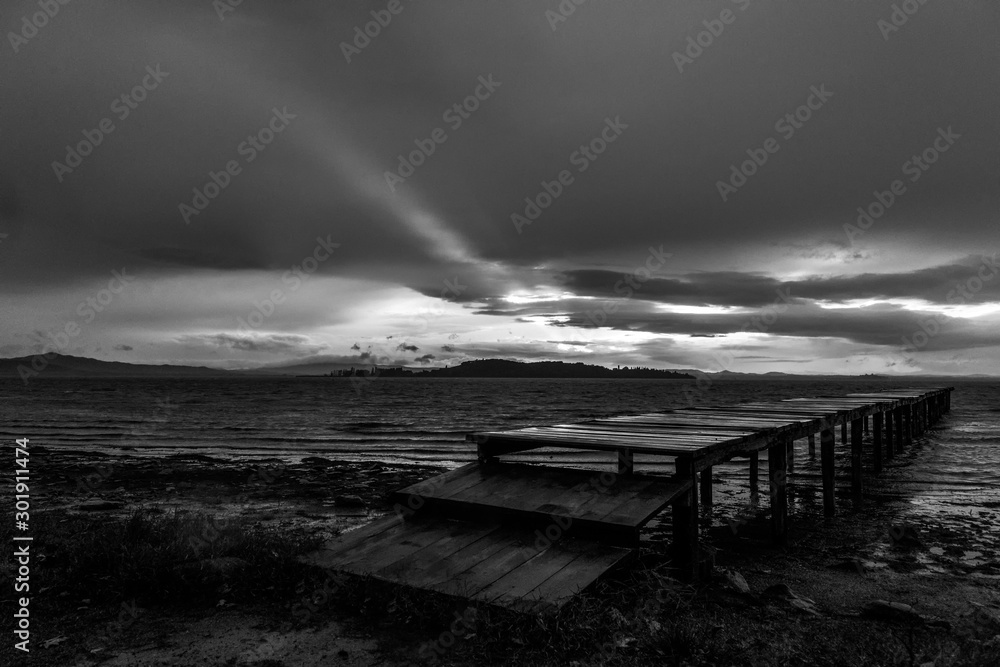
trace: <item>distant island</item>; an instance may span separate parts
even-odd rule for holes
[[[461,378],[569,378],[656,379],[696,379],[690,374],[644,367],[617,367],[613,369],[601,366],[585,364],[581,362],[567,363],[560,361],[523,362],[500,359],[485,359],[464,362],[458,366],[423,370],[413,370],[402,367],[359,369],[353,368],[330,373],[334,377],[350,377],[355,376],[370,377]]]

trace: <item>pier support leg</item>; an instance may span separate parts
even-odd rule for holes
[[[911,445],[916,436],[914,419],[913,418],[913,404],[905,406],[903,411],[904,419],[904,427],[906,435],[906,442],[907,446]]]
[[[883,466],[883,413],[879,412],[872,415],[873,452],[874,458],[874,474],[880,474]]]
[[[869,416],[864,416],[863,419],[863,429],[864,433],[869,433],[870,431],[870,427]]]
[[[786,440],[786,469],[789,474],[793,472],[794,464],[794,440],[790,438]]]
[[[815,434],[810,434],[808,437],[808,452],[810,457],[815,457],[816,451],[816,438]]]
[[[754,499],[759,495],[759,452],[755,451],[750,453],[749,466],[749,480],[751,497]]]
[[[618,451],[618,475],[631,475],[634,471],[634,455],[632,449],[622,449]]]
[[[851,465],[852,487],[852,494],[855,501],[860,501],[863,494],[863,425],[861,419],[856,419],[851,421]]]
[[[846,421],[841,424],[841,443],[845,445],[848,441],[848,425]]]
[[[884,436],[883,436],[885,447],[885,459],[889,460],[894,457],[895,441],[896,437],[898,437],[893,425],[894,419],[892,410],[882,412],[884,419]]]
[[[693,579],[697,579],[699,556],[696,487],[694,483],[695,475],[692,462],[678,460],[676,464],[677,476],[682,479],[691,480],[692,484],[691,489],[677,498],[674,502],[672,508],[673,536],[673,551],[675,564],[681,572]]]
[[[898,407],[893,410],[894,426],[894,442],[896,451],[901,452],[907,438],[904,430],[903,407]]]
[[[701,503],[707,507],[712,505],[713,501],[712,476],[713,468],[709,467],[700,472],[700,487]]]
[[[826,429],[821,432],[821,459],[823,494],[824,504],[824,513],[826,517],[831,517],[835,515],[834,486],[834,445],[835,437],[833,429]]]
[[[768,449],[772,539],[777,544],[784,544],[787,536],[787,482],[786,459],[786,447],[784,443],[778,443]]]

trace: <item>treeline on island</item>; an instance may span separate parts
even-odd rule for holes
[[[558,361],[524,362],[496,359],[465,361],[458,366],[423,370],[413,370],[401,367],[350,369],[340,371],[332,375],[341,376],[417,377],[424,378],[584,378],[650,379],[695,379],[692,375],[671,371],[642,367],[617,367],[613,369],[579,362],[569,363]]]

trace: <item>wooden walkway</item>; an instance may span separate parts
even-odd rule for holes
[[[788,520],[787,485],[793,473],[793,441],[807,438],[811,455],[819,435],[825,515],[834,516],[834,455],[836,427],[840,426],[842,443],[850,446],[852,496],[861,498],[864,488],[864,432],[871,431],[870,455],[874,472],[950,409],[951,388],[913,389],[682,409],[569,424],[469,434],[478,449],[478,461],[396,492],[395,515],[342,535],[310,558],[320,566],[533,612],[557,608],[608,570],[635,556],[642,526],[670,505],[672,509],[674,561],[684,572],[696,577],[699,565],[698,505],[712,503],[712,466],[737,458],[748,458],[751,493],[759,492],[759,452],[767,450],[772,535],[777,544],[786,541]],[[617,472],[584,471],[503,462],[501,456],[546,447],[607,451],[617,456]],[[634,454],[672,457],[676,471],[672,477],[640,475],[634,471]]]

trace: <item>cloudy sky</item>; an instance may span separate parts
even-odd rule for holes
[[[0,357],[52,350],[110,360],[248,367],[311,359],[435,366],[488,357],[763,372],[1000,374],[1000,113],[1000,6],[991,1],[904,3],[834,1],[571,2],[566,0],[344,2],[247,0],[235,7],[208,0],[69,3],[48,18],[32,0],[9,0],[2,10],[0,134]]]

